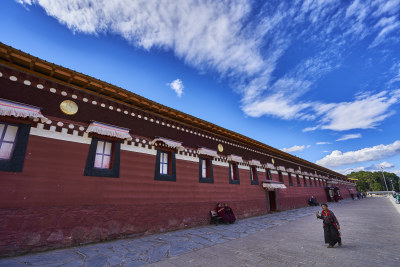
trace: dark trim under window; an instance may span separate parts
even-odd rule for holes
[[[288,173],[289,186],[293,186],[293,181],[291,173]]]
[[[229,183],[232,184],[240,184],[239,172],[238,165],[237,163],[232,162],[230,163],[229,164]]]
[[[199,182],[202,183],[214,183],[213,170],[212,162],[212,158],[204,157],[200,157],[199,160]]]
[[[86,164],[84,172],[84,176],[109,177],[119,177],[120,165],[120,141],[111,141],[102,139],[96,136],[92,136],[92,141],[90,146]]]
[[[257,169],[255,166],[250,166],[250,173],[251,185],[257,185],[259,184],[258,180],[258,176]]]
[[[6,149],[6,145],[9,149],[6,150],[10,152],[5,155],[3,159],[0,159],[0,171],[17,172],[22,172],[29,136],[31,125],[29,124],[12,124],[0,122],[0,127],[2,127],[2,130],[0,134],[0,146],[3,146],[4,152]],[[15,127],[19,127],[18,128],[15,135],[10,138],[6,137],[6,130],[11,131],[11,129],[15,129]]]
[[[171,151],[157,150],[156,162],[155,169],[155,173],[154,180],[165,181],[176,181],[176,161],[175,152]]]

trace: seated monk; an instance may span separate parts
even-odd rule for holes
[[[224,206],[225,214],[226,214],[228,218],[228,222],[232,224],[235,222],[236,218],[234,214],[232,209],[225,203]]]
[[[229,222],[229,218],[225,211],[224,206],[223,208],[222,203],[218,203],[216,209],[219,218],[223,218],[222,219],[224,223],[228,223]]]
[[[313,195],[308,202],[309,205],[312,206],[318,206],[319,205],[317,201],[316,200],[316,199]]]

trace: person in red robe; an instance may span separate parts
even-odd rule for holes
[[[236,221],[236,218],[234,214],[232,209],[226,204],[228,203],[225,203],[224,206],[225,214],[226,214],[228,218],[228,222],[232,224]]]
[[[334,196],[334,201],[337,202],[338,202],[339,198],[339,197],[336,193]]]
[[[225,211],[225,209],[223,205],[221,204],[223,203],[218,203],[216,209],[219,218],[223,218],[222,219],[224,223],[228,223],[229,222],[229,218]]]
[[[323,221],[323,227],[324,231],[325,243],[329,243],[328,248],[333,248],[337,242],[340,247],[342,244],[341,239],[341,235],[339,231],[340,230],[340,226],[338,221],[336,217],[332,211],[328,209],[328,205],[324,203],[325,204],[321,204],[321,206],[323,210],[320,215],[318,211],[316,211],[316,215],[318,219],[322,219]]]

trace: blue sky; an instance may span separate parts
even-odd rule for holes
[[[109,0],[6,0],[0,2],[0,41],[38,57],[116,85],[155,101],[237,132],[310,161],[343,173],[353,170],[379,170],[382,165],[386,171],[400,173],[400,137],[399,133],[400,69],[400,0],[346,1],[329,0],[309,1],[210,1],[172,0],[168,1],[142,0],[137,1]]]

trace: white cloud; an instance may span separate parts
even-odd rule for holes
[[[376,0],[378,1],[374,1],[377,7],[377,9],[378,10],[374,11],[373,16],[379,16],[384,14],[387,15],[394,14],[398,14],[398,13],[400,9],[400,0]]]
[[[381,167],[384,168],[393,168],[394,166],[394,164],[386,162],[383,162],[378,165],[380,169]]]
[[[165,1],[147,0],[132,1],[118,0],[109,1],[105,0],[74,0],[70,1],[58,0],[30,0],[24,1],[27,5],[31,2],[40,4],[50,16],[55,17],[61,23],[65,25],[74,32],[81,32],[89,34],[106,34],[110,32],[120,35],[135,46],[148,50],[154,48],[160,48],[164,50],[171,50],[188,64],[200,68],[212,67],[223,75],[228,75],[232,72],[247,75],[252,75],[261,70],[264,61],[259,52],[257,39],[247,35],[243,28],[243,22],[250,13],[250,4],[245,0],[239,0],[226,2],[214,1],[176,0]]]
[[[357,167],[356,168],[352,168],[340,169],[333,170],[344,175],[348,175],[353,172],[365,171],[365,167]]]
[[[301,151],[305,149],[310,147],[310,145],[304,146],[306,145],[297,146],[299,145],[295,145],[289,148],[282,148],[281,150],[288,153],[292,152]]]
[[[385,161],[378,164],[374,164],[364,168],[366,169],[364,170],[375,170],[379,171],[381,170],[381,166],[385,171],[385,169],[389,169],[394,167],[395,165],[391,163],[385,162]]]
[[[397,170],[391,170],[390,173],[394,173],[398,176],[400,176],[400,169],[395,169]]]
[[[353,172],[364,171],[369,171],[378,172],[382,171],[380,169],[372,170],[368,170],[364,167],[359,167],[355,168],[348,168],[339,170],[335,170],[335,171],[344,175],[348,175]],[[394,173],[398,176],[400,176],[400,169],[393,169],[395,170],[390,170],[386,172],[392,173]],[[388,186],[390,186],[389,183]]]
[[[217,72],[221,76],[226,77],[242,96],[241,107],[247,115],[256,117],[263,116],[271,116],[283,119],[313,120],[324,117],[319,126],[304,128],[304,132],[320,129],[345,130],[359,128],[364,129],[374,127],[390,115],[390,101],[378,96],[377,100],[371,97],[353,102],[331,103],[325,104],[303,99],[304,94],[310,90],[320,78],[340,66],[341,58],[345,48],[370,36],[369,40],[375,40],[376,45],[395,38],[400,20],[397,15],[400,5],[398,0],[383,1],[379,0],[368,3],[356,0],[351,3],[342,3],[336,0],[314,1],[268,1],[254,8],[251,0],[213,1],[179,0],[167,0],[163,1],[149,0],[128,1],[124,0],[69,0],[15,0],[25,5],[39,4],[50,15],[76,33],[100,35],[109,33],[119,35],[135,46],[145,50],[160,49],[172,52],[187,64],[201,71],[208,70]],[[315,52],[299,58],[287,72],[279,74],[279,63],[291,48],[299,46],[296,42],[305,40],[315,46]],[[374,21],[376,27],[366,18],[377,17]],[[350,115],[350,120],[346,123],[344,114]],[[361,114],[347,113],[354,111],[359,112],[361,108]],[[366,111],[368,104],[374,105]],[[357,115],[361,115],[360,120],[356,120]],[[379,16],[388,17],[382,20]]]
[[[295,104],[289,99],[288,99],[284,93],[280,92],[269,96],[263,99],[258,100],[254,100],[250,103],[244,105],[243,109],[246,114],[250,116],[257,117],[268,114],[279,118],[286,119],[291,119],[299,117],[304,114],[300,112],[305,108],[311,106],[305,103],[299,104]]]
[[[400,28],[400,22],[397,21],[392,24],[390,24],[386,26],[382,29],[380,31],[376,38],[374,40],[370,47],[372,47],[376,46],[381,43],[385,41],[385,37],[392,32]]]
[[[332,151],[330,155],[328,155],[321,159],[315,162],[317,164],[328,167],[332,167],[346,165],[350,164],[363,162],[377,160],[395,155],[400,153],[400,139],[391,144],[383,145],[383,144],[371,147],[364,148],[356,151],[350,151],[343,153],[338,150]]]
[[[318,145],[322,145],[331,144],[330,142],[317,142],[316,144]]]
[[[400,82],[400,62],[396,63],[391,67],[391,73],[393,73],[394,77],[387,83],[390,85],[397,82]]]
[[[353,139],[361,138],[363,136],[359,133],[357,134],[352,134],[344,135],[340,138],[335,141],[342,141],[346,140]]]
[[[400,170],[387,170],[385,169],[390,169],[394,167],[394,164],[389,163],[384,161],[385,162],[383,162],[379,164],[374,164],[367,167],[363,166],[361,166],[353,168],[348,168],[339,170],[335,170],[335,171],[343,174],[346,175],[350,174],[351,172],[366,171],[381,171],[381,165],[384,169],[384,171],[385,171],[398,174],[396,173],[399,173],[400,175]]]
[[[174,90],[178,97],[181,97],[183,93],[183,87],[184,89],[183,83],[180,79],[176,79],[170,83],[167,83],[168,87],[169,85],[171,89]]]
[[[375,128],[381,122],[388,117],[395,113],[389,108],[400,101],[400,90],[396,90],[391,92],[383,91],[373,95],[369,95],[366,93],[360,95],[352,102],[348,102],[325,104],[314,105],[316,111],[322,118],[319,125],[303,129],[303,131],[310,131],[318,129],[328,129],[337,131],[341,131],[355,129],[362,129]]]
[[[320,127],[318,124],[317,126],[311,127],[307,127],[301,130],[304,132],[314,131],[320,128]]]

